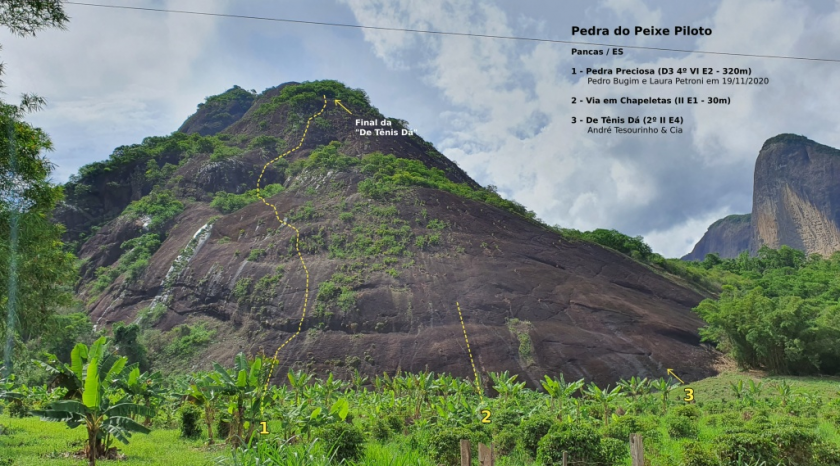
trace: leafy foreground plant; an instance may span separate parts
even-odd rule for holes
[[[79,398],[56,401],[49,404],[46,409],[33,411],[34,415],[40,416],[44,421],[64,422],[72,429],[84,424],[87,431],[87,441],[85,452],[89,465],[95,466],[97,457],[115,456],[116,448],[111,447],[112,436],[126,445],[132,433],[150,433],[149,429],[134,421],[132,417],[137,415],[152,416],[152,411],[146,407],[126,401],[128,397],[122,397],[115,402],[110,398],[113,394],[112,384],[124,369],[127,361],[127,357],[118,357],[108,351],[106,337],[101,337],[89,348],[83,344],[76,345],[71,355],[71,363],[69,367],[64,364],[65,371],[55,371],[60,374],[67,374],[67,369],[76,379],[77,385],[82,388],[68,395]]]

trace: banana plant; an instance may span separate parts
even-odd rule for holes
[[[301,396],[306,387],[314,376],[303,371],[297,371],[293,372],[290,370],[287,375],[290,385],[295,393],[295,405],[299,405]]]
[[[744,388],[744,383],[742,379],[738,379],[737,383],[733,382],[730,382],[730,389],[735,397],[739,402],[743,398],[745,393]]]
[[[624,392],[631,397],[634,404],[637,402],[638,398],[647,395],[650,391],[650,381],[646,378],[641,378],[633,376],[628,380],[622,380],[618,382],[618,386],[621,386]]]
[[[750,406],[754,406],[760,399],[761,394],[763,389],[763,382],[756,383],[754,380],[750,379],[748,382],[747,390],[745,394],[745,398],[747,402]]]
[[[560,379],[553,379],[546,374],[541,384],[549,395],[552,404],[555,404],[554,408],[558,413],[558,418],[562,420],[565,401],[569,399],[574,393],[583,387],[584,383],[583,379],[571,382],[565,382],[564,375],[560,374]]]
[[[149,373],[147,372],[140,373],[139,364],[135,363],[128,368],[123,373],[123,377],[117,380],[117,386],[132,397],[135,402],[141,402],[147,409],[152,409],[152,404],[163,397],[165,393],[162,386],[162,376],[160,372]],[[143,424],[147,427],[151,425],[151,417],[146,417]]]
[[[607,427],[613,403],[619,399],[623,394],[621,393],[622,387],[618,386],[609,391],[609,385],[603,389],[599,388],[595,383],[590,383],[583,392],[588,397],[601,406],[603,414],[604,425]]]
[[[213,446],[214,442],[213,425],[215,421],[218,407],[219,392],[213,384],[213,379],[207,376],[199,378],[187,388],[185,395],[186,400],[204,410],[204,418],[208,432],[208,444]]]
[[[365,376],[362,376],[358,369],[354,369],[352,380],[352,384],[356,393],[362,392],[362,387],[369,381],[369,377]],[[367,390],[365,387],[365,393]]]
[[[411,376],[408,380],[408,387],[414,400],[415,415],[415,419],[420,417],[421,410],[424,404],[426,404],[433,392],[437,390],[437,387],[434,373],[425,371]]]
[[[784,380],[780,383],[775,385],[775,388],[781,402],[781,407],[786,407],[792,395],[792,387]]]
[[[433,403],[433,406],[438,415],[437,424],[442,425],[464,425],[477,415],[475,407],[469,404],[466,400],[438,395],[437,402]]]
[[[228,439],[233,446],[237,447],[246,441],[253,434],[256,424],[256,417],[259,415],[262,401],[261,392],[263,386],[266,381],[267,371],[262,370],[262,357],[257,357],[250,362],[244,353],[239,353],[235,358],[235,364],[233,378],[227,370],[217,363],[213,363],[214,371],[209,376],[213,382],[213,388],[228,398],[228,412],[232,417],[232,421]]]
[[[671,384],[667,379],[661,378],[651,383],[652,388],[656,389],[659,393],[662,402],[663,414],[667,414],[667,407],[668,395],[674,390],[679,387],[679,384]]]
[[[24,394],[16,391],[13,391],[15,387],[15,374],[9,374],[9,376],[3,379],[0,379],[0,401],[6,401],[12,403],[16,403],[23,404]],[[2,413],[2,405],[0,405],[0,413]]]
[[[97,457],[107,453],[110,449],[111,435],[122,443],[127,444],[132,433],[150,433],[149,429],[134,421],[132,417],[136,415],[152,416],[154,412],[144,406],[132,403],[127,396],[113,402],[111,398],[116,380],[125,367],[127,361],[127,357],[116,357],[108,351],[106,338],[102,337],[92,344],[90,350],[85,344],[77,344],[73,351],[72,374],[80,376],[73,384],[82,388],[75,390],[80,399],[68,399],[51,402],[45,409],[33,411],[34,415],[40,416],[42,420],[66,423],[72,429],[84,424],[88,436],[86,450],[89,465],[95,466]],[[58,371],[63,375],[66,371]]]
[[[347,387],[347,383],[340,380],[336,380],[331,372],[326,380],[318,380],[317,383],[312,386],[313,394],[315,397],[323,399],[324,404],[330,405],[332,401],[332,396],[336,393],[340,393]]]
[[[46,354],[47,361],[34,361],[52,376],[51,386],[66,389],[65,399],[80,400],[84,389],[84,368],[95,348],[97,353],[99,365],[107,370],[119,359],[117,355],[105,350],[107,346],[103,336],[91,345],[90,350],[85,344],[77,344],[71,351],[69,365],[62,362],[53,354]]]
[[[489,372],[489,375],[494,384],[493,389],[497,391],[501,397],[504,404],[508,403],[511,398],[516,398],[520,392],[524,389],[526,383],[524,382],[517,383],[518,374],[510,375],[508,371],[505,371],[501,373]]]

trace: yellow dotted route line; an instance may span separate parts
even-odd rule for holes
[[[457,301],[456,305],[466,344],[472,368],[476,382],[476,388],[480,396],[481,401],[483,404],[483,390],[481,389],[479,380],[469,342],[462,314],[459,303]]]
[[[277,357],[280,351],[290,342],[301,333],[303,324],[307,310],[310,280],[309,272],[299,248],[300,234],[299,229],[280,218],[276,205],[269,202],[261,195],[260,186],[261,180],[269,166],[300,148],[306,138],[311,121],[321,115],[326,108],[327,104],[326,96],[324,96],[324,104],[321,110],[308,119],[302,136],[297,146],[271,160],[264,165],[258,178],[256,188],[258,197],[263,203],[272,208],[279,223],[291,227],[295,232],[295,247],[306,277],[305,293],[302,314],[299,322],[297,331],[281,344],[274,353],[273,362],[268,375],[265,388],[267,391],[274,369],[278,364]],[[459,317],[476,383],[476,388],[483,403],[483,394],[479,384],[479,380],[459,303],[456,302]]]
[[[302,145],[308,133],[311,121],[321,115],[327,107],[327,100],[324,95],[324,104],[321,110],[308,119],[302,136],[298,145],[273,159],[264,165],[257,182],[257,195],[262,202],[273,209],[277,220],[283,225],[291,227],[295,232],[295,247],[300,261],[305,273],[306,279],[305,292],[303,308],[297,331],[278,347],[273,356],[273,363],[270,368],[265,388],[267,392],[274,369],[278,364],[277,357],[280,351],[291,341],[301,333],[304,320],[306,315],[310,283],[310,275],[299,247],[300,233],[299,229],[280,218],[280,216],[276,206],[268,202],[260,193],[260,182],[265,173],[266,169],[271,165],[289,154],[299,149]]]

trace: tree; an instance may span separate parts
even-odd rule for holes
[[[18,120],[24,109],[0,103],[0,241],[0,278],[7,285],[0,290],[1,318],[0,325],[6,336],[4,351],[6,371],[13,370],[12,352],[16,339],[26,342],[44,331],[56,307],[70,304],[72,297],[72,284],[75,277],[74,257],[63,250],[61,241],[62,227],[50,222],[49,214],[61,197],[61,188],[49,182],[52,165],[43,155],[43,151],[52,149],[51,141],[42,131]]]
[[[13,34],[21,36],[34,36],[36,32],[45,28],[55,28],[64,29],[65,25],[69,19],[64,10],[60,0],[6,0],[0,4],[0,24],[8,28]]]
[[[572,229],[562,229],[561,227],[560,231],[562,235],[570,239],[575,239],[589,241],[611,248],[617,251],[630,256],[639,261],[649,261],[653,255],[652,248],[646,244],[641,236],[631,237],[615,230],[597,229],[592,231],[582,232]]]
[[[138,340],[140,329],[139,325],[135,324],[126,325],[122,322],[118,322],[113,326],[114,338],[114,344],[117,345],[117,351],[128,358],[129,364],[138,364],[141,371],[145,371],[149,369],[146,349]]]
[[[53,146],[46,135],[40,130],[20,121],[25,114],[37,110],[45,104],[43,99],[33,95],[24,95],[21,104],[16,106],[0,101],[0,241],[0,277],[7,286],[0,294],[3,316],[0,325],[6,336],[4,349],[5,371],[8,376],[13,368],[12,352],[16,338],[26,340],[38,331],[56,305],[66,304],[70,296],[69,290],[73,277],[73,257],[62,250],[60,239],[62,228],[49,222],[48,214],[61,197],[61,189],[48,181],[53,165],[41,154]],[[36,32],[48,27],[63,28],[68,19],[59,0],[9,0],[0,3],[0,24],[18,36],[34,36]],[[5,70],[0,63],[0,75]]]
[[[72,429],[84,424],[87,432],[86,454],[90,465],[95,466],[97,457],[105,455],[110,450],[111,435],[122,443],[127,444],[132,433],[149,433],[149,429],[134,421],[132,417],[136,415],[153,416],[152,410],[131,402],[126,395],[113,402],[111,397],[115,396],[114,384],[126,366],[127,358],[114,356],[109,350],[106,338],[101,336],[90,348],[83,344],[78,344],[74,350],[75,356],[69,368],[79,389],[72,394],[73,398],[52,402],[43,410],[32,411],[44,421],[64,422]]]

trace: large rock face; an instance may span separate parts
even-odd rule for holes
[[[756,162],[753,202],[752,229],[750,251],[754,253],[763,245],[775,248],[785,245],[802,250],[809,254],[815,253],[827,256],[840,249],[840,151],[817,143],[801,136],[784,134],[773,138],[765,143]]]
[[[735,258],[742,252],[748,250],[752,234],[751,225],[751,214],[744,215],[730,215],[713,223],[701,239],[695,246],[692,252],[682,258],[684,260],[703,260],[707,254],[716,253],[722,258]]]
[[[355,112],[352,116],[331,101],[311,126],[305,120],[324,107],[320,92],[287,98],[277,88],[256,98],[251,108],[219,134],[232,144],[241,141],[242,154],[219,162],[206,153],[183,154],[176,171],[156,187],[177,194],[187,207],[162,227],[162,243],[143,268],[122,274],[99,293],[93,285],[95,275],[119,262],[120,244],[144,233],[142,223],[123,214],[92,233],[78,253],[85,262],[79,296],[90,304],[92,318],[99,326],[148,318],[150,305],[163,312],[151,324],[164,334],[182,323],[204,322],[217,331],[216,337],[193,356],[190,367],[206,367],[211,360],[228,361],[238,351],[273,353],[285,341],[278,378],[291,366],[348,374],[430,370],[473,376],[456,302],[460,305],[476,366],[479,372],[510,370],[535,386],[545,373],[608,383],[630,376],[662,377],[670,367],[688,381],[713,374],[714,353],[700,345],[698,329],[704,323],[690,310],[703,298],[626,256],[591,243],[568,241],[552,230],[520,214],[516,207],[504,208],[438,188],[443,182],[457,183],[459,192],[489,194],[459,168],[418,136],[362,137],[355,130],[355,118],[385,120],[374,107],[365,108],[358,93],[339,97]],[[282,184],[286,189],[268,199],[277,211],[258,201],[226,214],[209,205],[228,185],[223,175],[238,179],[250,173],[254,187],[264,164],[279,155],[283,146],[294,150],[283,161],[269,167],[266,182]],[[384,197],[371,194],[372,168],[358,157],[378,151],[393,154],[409,163],[437,169],[438,182],[417,182],[405,173],[406,187]],[[320,147],[336,140],[344,161],[330,161]],[[319,153],[321,168],[294,163]],[[78,183],[96,187],[98,181],[85,178]],[[280,225],[276,216],[287,219],[294,229]],[[267,135],[283,141],[266,146]],[[390,120],[400,130],[405,122]],[[83,211],[87,204],[67,207]]]
[[[829,255],[840,250],[840,151],[798,135],[782,134],[767,140],[760,151],[755,167],[752,215],[727,217],[714,223],[696,246],[692,252],[683,258],[687,260],[701,260],[709,253],[716,253],[725,258],[734,257],[745,250],[754,255],[763,245],[776,249],[784,245],[813,254]]]

